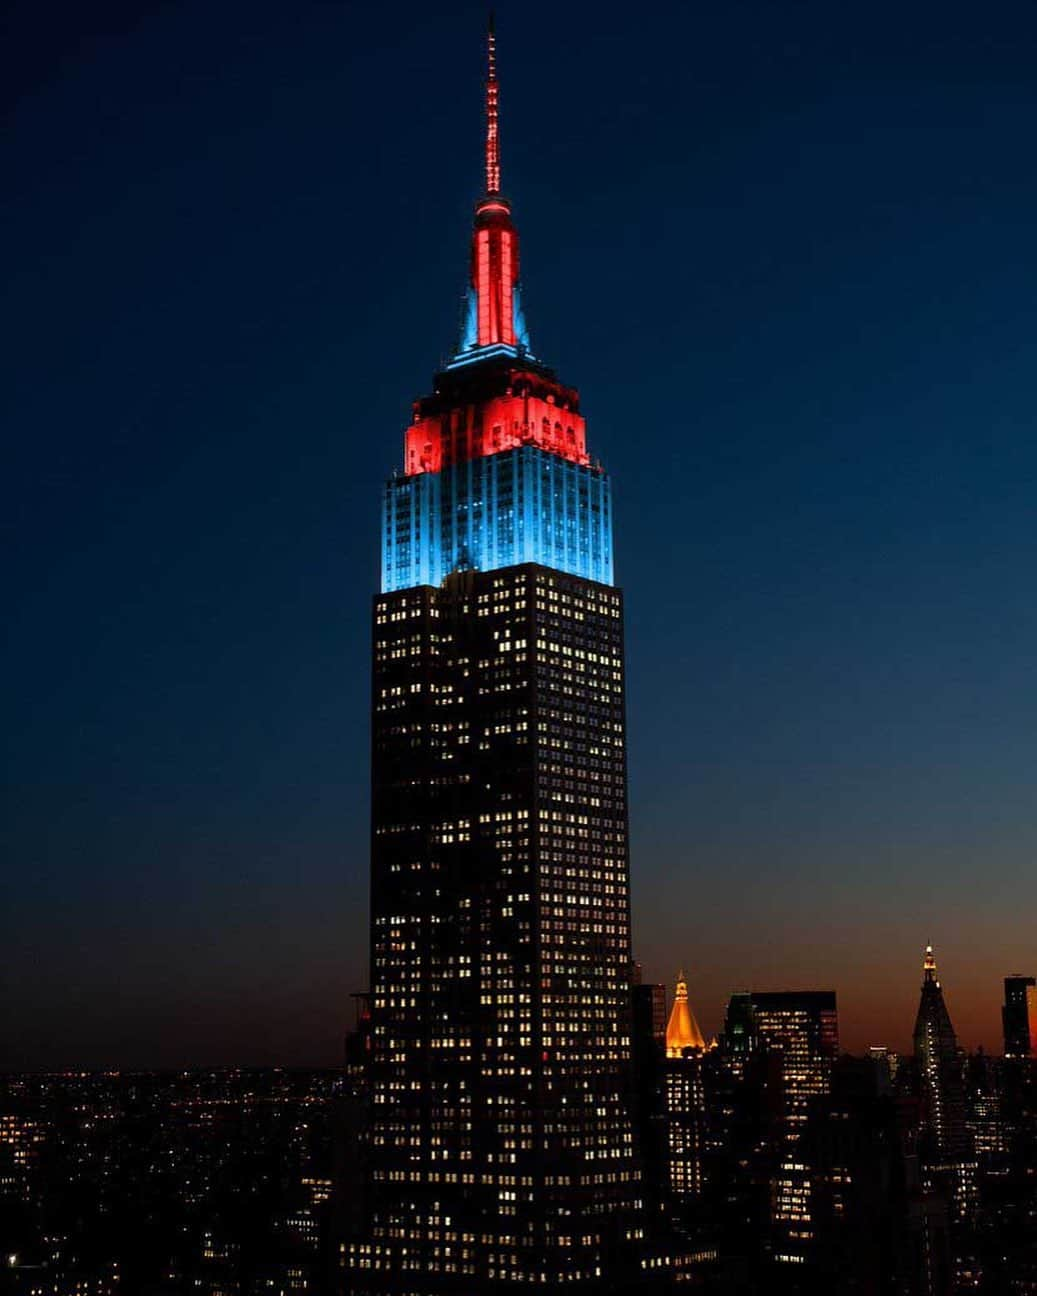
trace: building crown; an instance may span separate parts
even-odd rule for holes
[[[705,1041],[690,1005],[688,997],[687,980],[682,969],[677,976],[674,1001],[666,1031],[666,1055],[670,1058],[680,1058],[686,1049],[705,1049]]]

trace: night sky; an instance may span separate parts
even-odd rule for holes
[[[1037,558],[1037,10],[1032,6],[773,4],[620,6],[499,4],[503,176],[523,241],[525,301],[535,351],[581,390],[592,449],[614,475],[618,577],[627,597],[635,948],[649,978],[669,980],[684,963],[702,1027],[715,1031],[732,989],[836,988],[844,1045],[909,1043],[925,941],[932,938],[961,1043],[1000,1048],[1001,976],[1037,970],[1037,624],[1033,584]],[[6,534],[1,1066],[334,1063],[366,967],[370,596],[376,590],[380,486],[400,460],[410,403],[454,344],[480,172],[483,5],[209,2],[48,5],[5,5],[3,174],[2,519]]]

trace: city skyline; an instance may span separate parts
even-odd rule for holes
[[[690,103],[653,75],[617,104],[603,90],[619,62],[615,17],[588,33],[571,97],[544,107],[519,76],[507,85],[509,168],[530,256],[525,308],[549,361],[580,376],[598,447],[619,485],[618,584],[628,591],[634,952],[650,982],[688,973],[691,1006],[708,1038],[733,991],[836,990],[843,1046],[907,1049],[918,991],[919,950],[933,940],[960,1043],[999,1051],[1002,978],[1032,972],[1031,650],[1037,635],[1023,577],[1033,553],[1027,365],[1034,333],[1018,288],[1034,253],[1015,235],[1037,203],[1012,154],[1037,112],[1007,42],[988,39],[972,83],[952,83],[966,47],[953,23],[937,43],[909,24],[888,47],[834,24],[749,47],[759,98],[742,103],[733,26],[708,18],[723,73],[691,80]],[[10,507],[22,553],[14,595],[14,780],[7,849],[17,864],[8,947],[13,950],[13,1066],[333,1062],[366,961],[366,601],[377,556],[370,504],[408,415],[400,391],[423,389],[463,284],[464,228],[453,194],[470,195],[472,86],[454,86],[423,124],[415,89],[379,98],[377,126],[361,113],[385,68],[475,37],[471,13],[395,34],[367,15],[348,90],[320,41],[345,38],[333,15],[313,8],[293,26],[261,8],[246,36],[217,25],[209,56],[187,54],[199,10],[190,6],[91,35],[24,82],[11,158],[22,184],[9,244],[34,252],[13,276],[23,324],[8,422],[23,430]],[[171,42],[199,81],[199,106],[181,110],[170,79],[151,91],[141,78]],[[824,183],[805,174],[834,146],[823,109],[831,107],[876,193],[839,162]],[[162,247],[180,270],[216,280],[214,320],[199,319],[204,284],[161,277]],[[909,180],[912,148],[890,140],[909,118],[926,154],[926,195]],[[286,177],[268,214],[255,206],[270,147]],[[531,34],[505,10],[509,60],[532,66]],[[313,258],[297,240],[326,240],[344,219],[353,245]],[[354,144],[348,178],[327,178],[332,140]],[[824,59],[848,47],[858,70],[838,89]],[[81,133],[52,153],[74,105],[92,110]],[[610,175],[596,133],[604,122],[624,162]],[[242,202],[258,219],[236,251],[233,216]],[[56,239],[57,250],[42,294],[30,268]],[[184,155],[182,110],[207,146]],[[416,186],[422,220],[392,209]],[[45,385],[40,362],[52,354],[62,382]],[[149,128],[152,170],[133,151]],[[359,188],[378,211],[351,211]],[[344,94],[353,115],[328,125]],[[935,194],[953,209],[937,227]]]

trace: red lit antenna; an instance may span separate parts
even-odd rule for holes
[[[496,68],[496,44],[493,13],[492,9],[489,16],[488,33],[488,77],[486,85],[486,116],[487,120],[486,147],[486,194],[500,194],[500,173],[498,119],[498,101],[499,91]]]

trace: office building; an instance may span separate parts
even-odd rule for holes
[[[706,1044],[689,1001],[687,982],[682,970],[677,977],[674,1000],[665,1034],[666,1058],[664,1076],[667,1125],[667,1181],[670,1195],[679,1202],[701,1196],[703,1189],[703,1162],[706,1140],[706,1103],[703,1076],[703,1054]]]
[[[500,184],[497,75],[491,31],[484,196],[476,204],[465,327],[458,350],[415,409],[405,436],[403,468],[386,483],[383,512],[382,593],[375,598],[373,646],[369,1216],[366,1236],[348,1250],[351,1291],[409,1293],[516,1291],[562,1283],[577,1290],[636,1286],[641,1264],[663,1279],[670,1259],[643,1249],[642,1189],[632,1119],[629,902],[622,594],[613,583],[610,483],[588,452],[579,396],[532,354],[520,304],[518,236]]]
[[[1002,1010],[1004,1045],[1004,1057],[1012,1059],[1037,1057],[1037,981],[1034,977],[1014,974],[1004,979],[1004,1004]]]
[[[780,1052],[784,1119],[787,1138],[795,1138],[806,1120],[811,1099],[829,1092],[831,1068],[838,1051],[838,1024],[835,992],[831,991],[787,991],[768,993],[753,992],[751,996],[752,1020],[755,1033],[762,1046]]]

